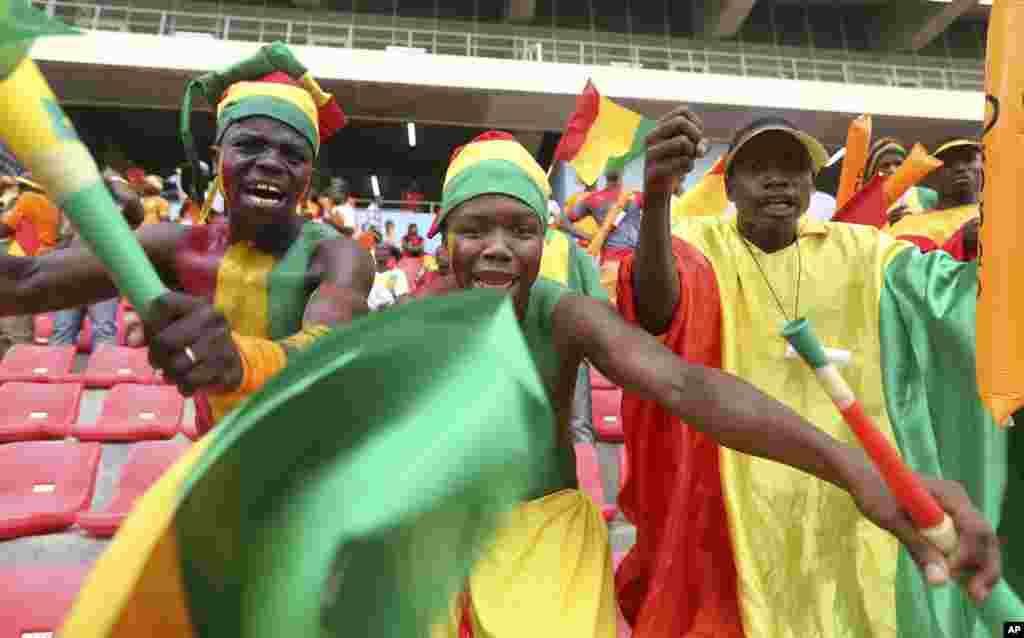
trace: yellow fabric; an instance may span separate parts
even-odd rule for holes
[[[558,637],[616,638],[617,618],[612,560],[607,527],[597,506],[580,490],[563,490],[523,504],[508,515],[490,548],[477,565],[468,583],[473,609],[474,638],[532,637],[537,638]],[[461,611],[453,604],[449,617],[433,628],[432,638],[457,638]]]
[[[214,417],[218,421],[248,396],[257,391],[273,376],[287,365],[287,355],[284,347],[276,342],[258,337],[249,337],[233,332],[232,337],[240,356],[243,372],[243,378],[238,388],[232,392],[219,394],[209,393],[209,397],[214,413]]]
[[[893,236],[898,237],[916,236],[929,238],[940,246],[950,239],[961,227],[969,221],[979,216],[979,208],[976,204],[937,211],[926,211],[920,214],[908,215],[892,226],[886,226],[883,230]]]
[[[681,196],[673,196],[671,204],[671,220],[673,224],[680,222],[684,217],[705,216],[723,216],[728,208],[729,203],[726,191],[724,174],[711,168],[693,188],[687,191]]]
[[[183,483],[214,437],[206,436],[191,447],[138,501],[109,546],[97,561],[82,587],[58,635],[67,638],[189,638],[194,635],[189,617],[173,526],[173,520]]]
[[[916,214],[924,211],[925,207],[920,198],[920,190],[916,187],[911,187],[906,194],[890,206],[888,213],[902,206],[906,206],[909,210],[910,214]]]
[[[8,252],[8,256],[22,257],[27,256],[23,249],[17,241],[11,240],[9,245]]]
[[[269,339],[268,288],[268,276],[277,261],[274,257],[259,250],[249,242],[237,242],[229,247],[218,270],[214,304],[217,309],[224,313],[232,330],[242,336]],[[214,420],[218,421],[226,414],[243,398],[236,393],[220,395],[210,393],[208,397]]]
[[[268,291],[268,276],[276,262],[275,257],[259,250],[249,241],[233,243],[227,250],[218,270],[215,297],[215,307],[224,313],[233,330],[243,336],[269,338]]]
[[[1002,423],[1024,403],[1024,334],[1020,328],[1024,317],[1024,295],[1020,294],[1020,270],[1018,252],[1024,241],[1024,224],[1021,217],[1021,202],[1024,197],[1024,162],[1020,156],[1024,144],[1024,69],[1020,62],[1024,48],[1021,35],[1024,30],[1024,5],[1019,2],[993,2],[987,42],[986,92],[999,101],[987,103],[986,120],[992,127],[985,135],[984,164],[985,172],[984,197],[986,216],[980,231],[982,254],[979,264],[979,292],[976,323],[977,377],[982,399],[990,408],[997,423]],[[999,116],[994,111],[994,104],[1001,105]]]
[[[564,286],[568,286],[569,271],[568,273],[570,245],[568,236],[561,232],[548,232],[545,240],[540,267],[539,277],[545,278],[558,283]]]
[[[281,345],[297,350],[302,350],[307,348],[312,345],[315,341],[329,333],[331,329],[329,326],[320,324],[304,326],[299,332],[281,341]]]
[[[218,106],[218,120],[225,107],[246,97],[259,96],[269,96],[290,102],[304,113],[313,125],[314,129],[319,130],[319,119],[317,106],[312,95],[305,88],[272,82],[238,82],[230,86],[225,97]]]
[[[864,519],[846,492],[788,467],[721,448],[720,456],[722,481],[738,574],[738,590],[746,638],[795,638],[894,637],[896,633],[895,582],[898,548],[896,540]],[[785,358],[786,343],[779,333],[784,320],[764,278],[770,281],[788,314],[793,312],[797,271],[797,245],[769,255],[750,245],[766,275],[761,274],[737,230],[735,219],[690,218],[675,227],[673,232],[704,253],[713,264],[721,296],[723,369],[744,379],[779,400],[840,441],[857,446],[856,439],[807,366],[799,358]],[[910,246],[870,227],[816,222],[806,217],[801,222],[799,248],[803,265],[800,289],[800,315],[807,317],[826,347],[850,350],[853,360],[842,372],[861,402],[891,442],[894,438],[884,404],[880,365],[879,304],[885,268],[892,258]]]
[[[315,103],[318,107],[322,107],[330,101],[331,95],[324,92],[319,84],[308,70],[301,78],[301,82],[305,88],[313,98]]]
[[[544,195],[545,199],[550,198],[551,188],[545,172],[530,154],[518,141],[494,139],[474,143],[466,145],[448,167],[444,184],[445,189],[453,178],[464,170],[480,162],[490,160],[501,160],[513,163],[526,173],[530,180],[534,182]]]
[[[625,108],[601,95],[597,117],[588,131],[585,142],[576,155],[570,162],[579,177],[584,183],[591,184],[595,183],[604,170],[607,162],[610,158],[623,156],[631,150],[637,130],[642,120],[641,115]]]

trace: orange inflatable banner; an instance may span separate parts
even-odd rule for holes
[[[1024,219],[1020,214],[1020,202],[1024,200],[1024,163],[1020,156],[1024,143],[1024,67],[1020,64],[1024,51],[1024,0],[1001,0],[993,3],[987,43],[986,88],[987,111],[984,137],[985,175],[982,215],[979,292],[977,311],[977,376],[982,399],[990,408],[996,421],[1001,424],[1024,404],[1024,332],[1020,327],[1024,321],[1024,297],[1020,284],[1022,272],[1019,262],[1019,249],[1024,243]]]
[[[863,173],[865,169],[870,147],[872,132],[872,117],[868,115],[862,115],[851,122],[848,131],[845,156],[843,161],[837,196],[837,209],[845,206],[857,191],[864,178]]]

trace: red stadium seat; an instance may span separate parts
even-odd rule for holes
[[[6,567],[0,570],[0,638],[49,638],[57,632],[70,609],[91,566],[82,564],[65,567],[42,567],[32,566]]]
[[[603,486],[601,479],[596,447],[586,443],[576,443],[575,448],[577,474],[580,485],[584,492],[601,508],[603,518],[607,521],[611,521],[616,515],[618,510],[616,506],[606,504]]]
[[[628,459],[625,446],[622,446],[619,451],[620,456],[619,479],[620,492],[624,487],[629,475],[629,468]]]
[[[622,442],[624,438],[620,411],[622,394],[621,390],[604,390],[592,390],[592,413],[593,425],[599,439],[608,442]]]
[[[23,442],[0,446],[0,540],[59,531],[73,524],[78,513],[90,505],[94,489],[101,453],[101,445],[57,442]]]
[[[175,387],[158,385],[120,384],[110,391],[105,400],[102,412],[95,424],[75,424],[72,429],[72,436],[83,441],[135,441],[172,438],[180,431],[185,401]]]
[[[74,362],[75,350],[74,346],[46,346],[19,344],[10,348],[0,365],[0,383],[13,381],[58,383],[64,381],[70,373]]]
[[[589,365],[591,387],[593,391],[601,389],[606,390],[613,390],[617,388],[614,384],[592,365]]]
[[[132,450],[127,460],[121,469],[113,498],[105,510],[98,512],[80,512],[77,518],[78,525],[95,537],[109,537],[113,535],[125,517],[129,514],[138,498],[189,448],[190,443],[176,442],[155,442],[141,443]]]
[[[148,361],[148,353],[146,349],[122,347],[103,344],[99,346],[89,359],[87,367],[82,376],[85,386],[89,388],[108,388],[121,383],[148,384],[155,382],[155,373]]]
[[[39,345],[47,345],[53,333],[53,316],[49,313],[43,313],[34,316],[33,320],[34,326],[34,342]]]
[[[68,436],[71,428],[77,417],[83,389],[80,383],[51,384],[13,382],[0,386],[0,436],[0,443],[46,439],[62,439]]]

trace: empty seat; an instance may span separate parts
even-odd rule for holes
[[[50,638],[55,635],[74,602],[90,566],[77,564],[66,567],[45,567],[31,566],[5,567],[0,570],[0,638]]]
[[[603,441],[614,442],[622,442],[624,437],[620,412],[622,394],[621,390],[595,389],[592,393],[592,410],[593,425],[599,439]]]
[[[184,405],[184,399],[175,387],[160,385],[118,384],[108,393],[100,416],[94,424],[75,424],[72,429],[72,436],[83,441],[135,441],[173,438],[181,428]]]
[[[0,383],[13,381],[60,382],[65,380],[70,373],[74,362],[75,350],[74,346],[47,346],[19,344],[10,348],[0,365]]]
[[[592,365],[589,366],[591,387],[594,390],[602,389],[607,390],[613,390],[618,388]]]
[[[189,443],[174,441],[170,442],[153,442],[141,443],[134,447],[121,469],[112,500],[102,512],[80,512],[77,518],[77,524],[93,536],[108,537],[113,535],[123,520],[131,511],[136,501],[189,447]]]
[[[606,504],[603,486],[601,479],[596,447],[586,443],[576,443],[575,448],[577,475],[581,488],[601,509],[603,518],[607,521],[611,521],[617,513],[617,506]]]
[[[90,356],[87,367],[82,376],[85,386],[91,388],[108,388],[121,383],[148,384],[153,383],[156,378],[155,372],[148,362],[148,353],[147,349],[131,348],[104,344],[97,347],[95,352]]]
[[[0,443],[46,439],[61,439],[67,437],[77,417],[83,388],[79,383],[53,384],[13,382],[0,386],[0,435]]]
[[[101,452],[100,445],[59,442],[37,442],[10,443],[0,446],[0,539],[60,531],[73,524],[78,513],[89,506],[93,494]]]
[[[53,333],[53,316],[49,313],[43,313],[34,316],[33,320],[34,328],[34,342],[39,345],[47,345]]]

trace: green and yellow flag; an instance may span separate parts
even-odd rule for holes
[[[431,298],[368,317],[319,340],[194,446],[141,500],[87,580],[60,634],[64,638],[228,636],[270,638],[286,636],[368,636],[401,638],[424,635],[467,578],[480,550],[495,531],[499,518],[535,489],[554,445],[554,416],[509,301],[489,290]],[[410,350],[430,365],[408,366]]]

